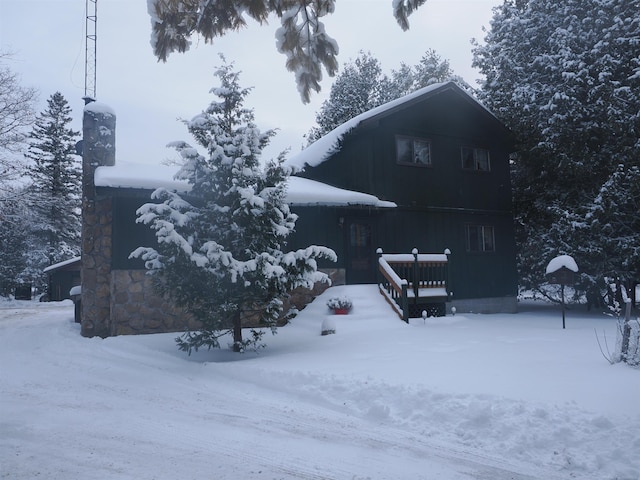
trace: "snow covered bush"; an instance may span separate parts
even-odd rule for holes
[[[321,335],[324,336],[337,333],[336,332],[336,326],[335,321],[333,317],[327,317],[323,320],[321,328]]]
[[[283,155],[264,166],[260,163],[261,152],[275,131],[261,132],[254,123],[253,111],[242,106],[250,90],[240,88],[237,74],[227,62],[215,71],[222,84],[211,91],[220,99],[211,103],[206,110],[186,123],[197,144],[206,150],[206,156],[185,142],[172,143],[185,161],[176,177],[189,183],[192,189],[186,196],[160,188],[151,197],[160,203],[147,203],[138,210],[138,221],[149,225],[155,230],[158,243],[156,247],[139,247],[131,256],[143,259],[147,268],[157,275],[156,287],[202,324],[201,330],[185,332],[177,341],[179,348],[188,352],[201,347],[218,348],[221,336],[233,332],[233,350],[242,351],[260,341],[261,332],[254,332],[249,340],[242,340],[243,320],[250,319],[274,330],[283,306],[282,297],[298,286],[311,287],[317,282],[329,282],[328,277],[317,270],[317,258],[326,258],[335,261],[335,253],[326,247],[312,246],[295,251],[283,251],[288,235],[293,231],[297,217],[290,210],[285,200],[286,183],[289,173],[282,165]]]
[[[331,309],[335,309],[348,310],[352,308],[352,302],[349,298],[345,296],[335,297],[330,298],[327,302],[327,306]]]
[[[604,341],[604,349],[598,336],[598,342],[603,356],[611,363],[623,362],[636,367],[640,366],[640,318],[631,319],[631,305],[632,301],[627,292],[627,288],[620,282],[620,279],[606,278],[609,302],[608,306],[610,311],[617,319],[617,333],[614,353],[609,351],[605,336]]]

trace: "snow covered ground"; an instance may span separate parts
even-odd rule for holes
[[[560,309],[539,303],[526,303],[516,315],[460,315],[402,323],[372,286],[332,287],[275,336],[267,336],[267,349],[242,355],[224,350],[185,355],[174,346],[174,334],[85,339],[80,336],[70,302],[51,303],[0,301],[0,478],[15,479],[281,479],[505,479],[640,479],[640,370],[608,364],[600,354],[594,330],[611,345],[615,338],[615,320],[601,314],[587,314],[582,308],[567,311],[567,330],[562,330]],[[336,335],[320,336],[321,323],[329,313],[324,303],[331,295],[351,296],[354,306],[350,315],[335,317]]]

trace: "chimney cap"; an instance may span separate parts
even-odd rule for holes
[[[86,112],[98,113],[105,115],[114,116],[115,118],[115,113],[113,109],[106,104],[101,102],[94,101],[85,105],[84,110]]]

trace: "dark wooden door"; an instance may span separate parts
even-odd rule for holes
[[[375,246],[375,222],[367,219],[348,219],[346,233],[346,250],[347,257],[346,282],[350,284],[375,283],[376,278],[375,273],[376,258],[374,244]]]

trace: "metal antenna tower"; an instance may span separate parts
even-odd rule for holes
[[[85,99],[89,98],[95,101],[96,97],[96,82],[97,60],[97,0],[86,0],[86,16],[85,25],[86,37],[85,60],[85,80],[84,93]]]

